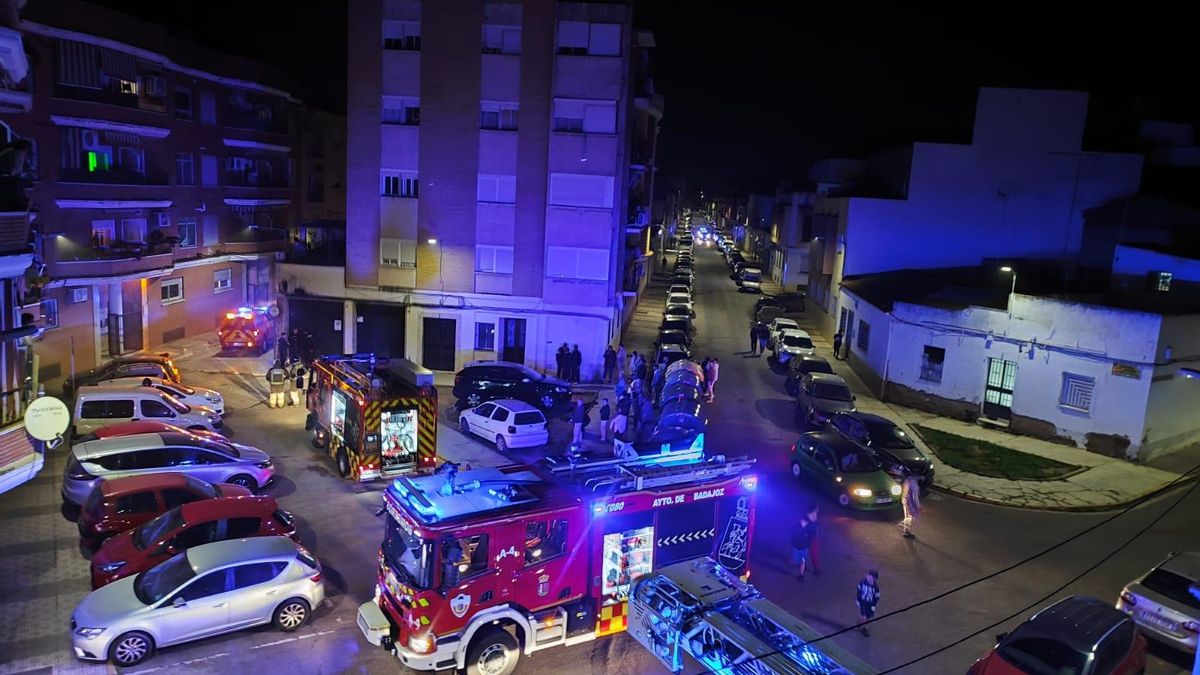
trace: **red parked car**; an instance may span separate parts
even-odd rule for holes
[[[972,665],[967,675],[1134,675],[1145,670],[1147,641],[1137,631],[1130,617],[1104,601],[1084,596],[1070,596],[1044,609],[1009,633],[998,636],[999,644]]]
[[[77,524],[82,543],[89,548],[94,548],[107,538],[136,527],[170,509],[192,502],[220,497],[248,497],[253,495],[247,488],[230,484],[212,484],[196,478],[175,472],[100,480],[82,507]]]
[[[104,426],[90,433],[75,437],[73,443],[109,438],[149,433],[165,433],[169,432],[190,434],[202,437],[228,442],[229,438],[217,433],[200,429],[193,430],[187,429],[161,421],[149,420],[142,420],[138,421],[118,423]]]
[[[91,560],[92,588],[96,589],[119,579],[142,572],[189,548],[210,542],[251,537],[284,535],[297,540],[292,515],[279,509],[273,497],[258,496],[254,497],[222,497],[185,504],[167,511],[138,527],[111,538],[104,543]]]

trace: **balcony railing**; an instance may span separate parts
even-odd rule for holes
[[[23,209],[17,211],[6,211],[0,212],[0,255],[11,255],[31,252],[31,245],[29,239],[30,224],[28,212]]]
[[[269,118],[265,118],[253,112],[246,112],[231,110],[226,114],[224,126],[231,128],[266,132],[286,135],[288,131],[288,125],[286,119],[279,119],[280,115]]]
[[[89,250],[70,258],[55,260],[48,265],[51,278],[82,278],[126,275],[170,267],[174,261],[174,254],[170,246],[166,245],[151,246],[131,244],[104,251]]]
[[[85,169],[61,168],[60,173],[60,181],[64,182],[96,184],[165,186],[169,184],[167,172],[151,170],[144,172],[139,172],[117,168],[104,171],[89,171]]]
[[[247,174],[243,172],[226,172],[224,178],[225,178],[224,185],[228,187],[285,189],[291,187],[288,183],[285,177],[277,177],[265,178],[260,174]]]

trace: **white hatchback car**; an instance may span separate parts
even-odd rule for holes
[[[215,390],[181,384],[155,377],[129,377],[109,380],[89,386],[122,387],[148,387],[156,389],[189,406],[204,406],[223,416],[225,414],[223,396]]]
[[[777,317],[768,324],[769,338],[769,345],[773,347],[784,330],[799,330],[799,324],[793,319],[782,317]]]
[[[682,305],[688,307],[689,310],[694,310],[693,301],[691,295],[686,293],[679,293],[673,292],[668,294],[667,299],[665,304],[668,306],[675,305]]]
[[[273,622],[278,629],[289,632],[301,627],[325,597],[320,564],[307,550],[286,536],[229,540],[201,545],[176,555],[145,572],[110,583],[85,596],[73,613],[70,626],[74,655],[81,660],[112,661],[116,666],[131,667],[148,658],[156,649]]]
[[[776,359],[782,364],[788,363],[792,358],[815,354],[815,349],[810,336],[806,331],[798,330],[783,330],[776,336],[775,347]]]
[[[487,402],[473,408],[463,410],[459,420],[460,428],[465,435],[474,434],[495,443],[497,450],[502,452],[509,448],[519,448],[540,446],[548,442],[548,426],[545,416],[539,409],[525,402],[511,399],[501,399]]]

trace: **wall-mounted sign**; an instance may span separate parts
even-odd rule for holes
[[[1112,374],[1114,375],[1136,379],[1140,379],[1140,369],[1136,366],[1130,364],[1114,363],[1112,366]]]

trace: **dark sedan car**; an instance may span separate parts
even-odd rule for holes
[[[88,371],[66,378],[63,387],[64,393],[69,396],[73,395],[76,388],[95,384],[112,379],[139,377],[153,377],[180,383],[180,372],[167,353],[151,355],[141,355],[118,358]]]
[[[671,330],[677,330],[686,332],[690,337],[694,337],[695,330],[689,319],[664,319],[660,325],[659,332]]]
[[[689,333],[682,330],[660,330],[660,331],[654,343],[656,346],[672,344],[690,347],[692,341]]]
[[[788,374],[785,384],[785,390],[789,395],[794,397],[798,395],[800,381],[807,373],[822,373],[833,374],[833,369],[825,358],[812,355],[803,355],[789,360]]]
[[[499,361],[473,361],[456,374],[453,393],[457,400],[456,404],[459,409],[474,407],[486,401],[496,399],[516,399],[536,406],[545,411],[550,411],[565,405],[571,398],[571,387],[567,382],[542,374],[518,363]]]
[[[910,437],[893,422],[881,416],[862,412],[848,412],[834,414],[829,423],[834,431],[872,450],[889,473],[897,474],[902,470],[909,470],[916,478],[923,489],[932,484],[934,472],[931,460],[918,449]]]
[[[844,380],[840,376],[821,373],[808,373],[800,379],[795,414],[797,425],[821,427],[837,412],[852,412],[856,410],[855,399]]]

